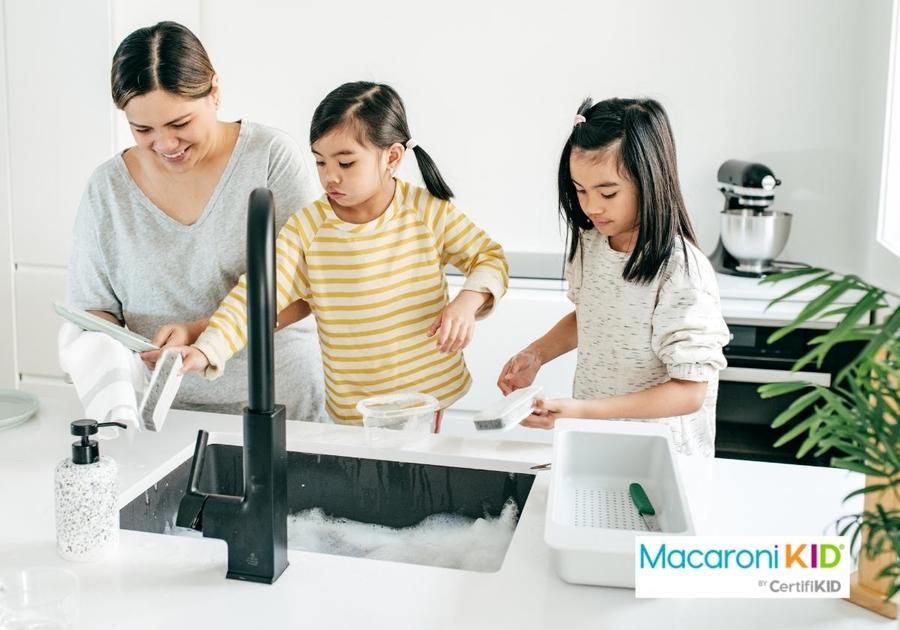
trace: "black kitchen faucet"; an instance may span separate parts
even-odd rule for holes
[[[249,401],[243,415],[243,464],[244,486],[243,497],[200,492],[198,483],[203,466],[208,434],[205,430],[199,431],[186,492],[179,506],[176,525],[202,531],[204,536],[225,540],[228,546],[228,578],[273,584],[287,567],[287,479],[286,418],[284,405],[274,405],[274,375],[273,338],[276,319],[274,269],[274,205],[272,192],[260,187],[251,193],[249,202],[247,240],[248,346],[249,361],[248,370]]]

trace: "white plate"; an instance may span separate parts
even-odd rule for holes
[[[105,333],[118,341],[131,350],[140,352],[160,349],[148,339],[140,335],[87,312],[76,309],[72,309],[56,302],[52,302],[55,311],[62,317],[88,331]]]
[[[0,389],[0,430],[10,428],[23,423],[32,417],[39,407],[39,400],[32,394],[20,390]]]

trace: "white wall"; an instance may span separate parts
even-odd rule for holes
[[[328,91],[346,80],[368,79],[392,83],[406,100],[413,134],[431,152],[457,192],[459,204],[510,250],[558,251],[562,242],[556,218],[555,176],[558,153],[581,97],[646,95],[659,98],[669,110],[676,135],[684,191],[706,251],[715,245],[722,199],[714,184],[718,164],[731,157],[758,160],[770,165],[785,184],[778,190],[777,205],[795,213],[795,226],[784,257],[862,272],[865,259],[859,252],[872,238],[852,216],[871,183],[857,167],[858,153],[872,148],[875,139],[858,134],[859,120],[881,120],[884,106],[871,89],[860,99],[858,75],[869,57],[887,50],[890,21],[875,19],[889,9],[889,0],[757,0],[752,3],[715,0],[662,1],[568,0],[535,3],[470,1],[439,4],[411,1],[347,3],[339,14],[330,3],[230,2],[202,1],[201,34],[223,79],[226,115],[252,117],[284,128],[303,140],[314,107]]]
[[[784,257],[871,275],[896,263],[874,248],[891,0],[768,0],[596,1],[427,3],[397,0],[389,4],[347,0],[337,12],[334,4],[200,0],[139,3],[122,0],[3,0],[9,128],[0,128],[0,377],[15,368],[10,360],[12,313],[18,310],[19,373],[59,377],[53,349],[56,322],[46,303],[64,292],[72,219],[90,170],[132,141],[109,96],[109,63],[116,44],[134,28],[168,18],[190,25],[206,44],[222,79],[224,118],[250,118],[286,129],[305,144],[312,109],[328,91],[347,80],[368,79],[392,83],[406,99],[413,134],[434,157],[457,193],[459,205],[510,250],[559,251],[563,241],[556,217],[555,173],[558,153],[581,97],[648,95],[661,99],[670,112],[678,145],[683,188],[706,251],[715,245],[722,199],[715,186],[715,170],[728,157],[767,162],[784,182],[778,193],[778,206],[795,212],[795,225]],[[9,269],[15,264],[16,305],[10,301]],[[900,274],[889,272],[882,281],[895,283]],[[410,162],[402,174],[413,177],[417,171]]]

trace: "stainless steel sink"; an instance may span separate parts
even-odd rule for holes
[[[447,513],[475,518],[499,515],[507,500],[514,499],[521,513],[535,479],[532,474],[306,453],[288,451],[288,507],[291,514],[311,508],[319,508],[328,516],[398,528],[415,525],[430,515]],[[125,529],[162,534],[175,533],[172,526],[181,500],[185,493],[191,462],[189,458],[120,510],[120,526]],[[207,450],[200,481],[200,491],[209,493],[235,495],[243,495],[242,447],[212,443]]]

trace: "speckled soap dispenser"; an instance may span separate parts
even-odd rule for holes
[[[115,426],[126,428],[124,424],[116,422],[99,423],[94,420],[83,419],[71,422],[71,434],[81,438],[72,444],[72,454],[58,465],[55,472],[55,502],[57,545],[58,552],[65,560],[90,561],[102,558],[118,545],[119,525],[117,503],[117,465],[110,457],[100,457],[98,441],[89,439],[100,427]]]

